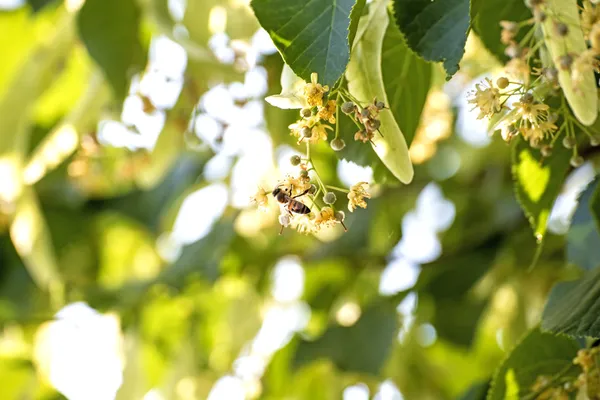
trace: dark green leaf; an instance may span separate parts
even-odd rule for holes
[[[419,296],[426,295],[431,297],[435,306],[435,313],[432,322],[440,337],[462,346],[470,346],[474,338],[480,317],[487,303],[484,299],[474,299],[469,296],[470,290],[492,266],[496,257],[498,243],[496,238],[492,238],[477,248],[471,250],[466,254],[458,256],[446,256],[433,263],[424,265],[417,284]]]
[[[27,2],[30,6],[33,12],[35,13],[41,10],[52,3],[57,3],[57,1],[55,0],[27,0]]]
[[[363,13],[366,2],[366,0],[356,0],[355,4],[352,8],[350,15],[350,24],[348,38],[348,43],[350,48],[352,48],[357,30],[359,21]]]
[[[319,76],[319,82],[328,85],[333,85],[344,72],[349,60],[349,41],[350,14],[355,1],[351,0],[253,0],[251,4],[260,23],[268,32],[287,63],[297,75],[305,80],[310,82],[311,73],[316,72]]]
[[[534,231],[536,237],[540,242],[546,231],[548,218],[555,200],[561,189],[569,167],[570,151],[561,146],[556,146],[551,158],[543,158],[538,150],[532,149],[526,141],[518,139],[513,147],[512,174],[517,198]]]
[[[488,391],[490,386],[489,380],[484,382],[478,382],[473,385],[464,393],[457,400],[485,400]]]
[[[504,53],[506,46],[500,42],[501,28],[500,21],[505,20],[519,22],[531,18],[531,12],[525,5],[524,0],[507,0],[499,1],[479,0],[472,3],[472,25],[473,29],[481,39],[486,48],[500,60],[505,63],[509,59]],[[526,32],[527,28],[522,28],[515,40],[518,42]]]
[[[552,290],[542,316],[542,328],[548,331],[565,334],[577,337],[589,336],[594,337],[600,337],[600,267],[587,272],[580,280],[558,283]]]
[[[435,314],[431,322],[435,328],[438,336],[439,337],[458,345],[468,347],[472,344],[480,318],[487,304],[487,302],[465,298],[458,300],[447,299],[435,302]]]
[[[127,93],[129,78],[137,70],[141,70],[144,64],[144,53],[139,36],[140,12],[134,0],[87,0],[79,13],[77,21],[80,36],[93,60],[100,66],[118,98],[124,98]]]
[[[531,392],[530,389],[537,377],[541,375],[552,376],[562,372],[566,376],[576,377],[580,372],[572,363],[573,358],[575,357],[579,347],[573,339],[542,332],[536,328],[529,333],[513,350],[494,375],[490,391],[487,400],[503,400],[507,398],[522,398]],[[514,397],[506,397],[510,392]],[[511,388],[506,382],[512,383]]]
[[[598,192],[598,180],[589,185],[581,195],[579,199],[579,203],[573,217],[567,237],[567,250],[566,248],[567,261],[587,270],[590,270],[600,265],[600,236],[597,225],[592,217],[592,213],[598,210],[598,201],[596,193]]]
[[[313,342],[301,341],[296,351],[294,363],[296,367],[323,358],[329,359],[339,368],[345,371],[362,372],[377,375],[380,371],[388,356],[398,329],[397,314],[393,306],[380,302],[365,309],[362,315],[356,323],[350,327],[332,326],[320,338]]]
[[[442,62],[446,71],[448,79],[458,71],[459,63],[463,56],[470,22],[470,9],[469,0],[445,0],[441,1],[419,0],[394,0],[394,6],[396,21],[400,30],[404,35],[410,48],[427,61]]]
[[[398,28],[395,24],[389,23],[383,41],[381,66],[383,81],[390,108],[409,146],[416,132],[431,83],[431,65],[416,56],[408,47]]]

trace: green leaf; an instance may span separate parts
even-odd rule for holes
[[[10,228],[11,236],[16,250],[26,267],[33,280],[39,288],[49,292],[51,296],[58,295],[62,287],[62,279],[59,273],[57,261],[48,228],[40,207],[36,194],[32,188],[26,187],[16,206],[14,218]]]
[[[431,297],[432,301],[435,306],[435,313],[432,322],[440,337],[462,346],[470,346],[475,336],[478,323],[487,303],[484,299],[479,299],[468,295],[472,288],[487,272],[492,267],[497,256],[497,240],[493,239],[476,248],[470,249],[467,253],[456,256],[445,256],[434,262],[423,266],[417,285],[419,297]]]
[[[77,22],[80,36],[92,59],[101,67],[117,98],[121,99],[126,96],[130,77],[134,72],[143,68],[145,52],[142,47],[139,35],[140,13],[137,4],[134,0],[87,0],[78,14]]]
[[[311,73],[316,72],[319,76],[319,82],[331,86],[339,79],[344,72],[349,60],[349,41],[350,16],[355,0],[253,0],[251,5],[261,25],[270,35],[286,62],[298,76],[306,81],[310,81]]]
[[[409,47],[427,61],[443,62],[448,79],[458,71],[459,63],[463,56],[470,22],[470,9],[469,0],[445,0],[441,1],[419,0],[394,0],[394,9],[397,24],[407,40]]]
[[[430,64],[422,60],[409,49],[397,26],[393,23],[389,23],[383,40],[381,70],[385,90],[391,111],[403,134],[408,145],[411,143],[419,124],[422,111],[430,88],[432,68]]]
[[[519,138],[513,146],[512,172],[516,195],[533,229],[537,240],[541,241],[546,231],[548,218],[555,200],[560,191],[569,168],[570,151],[561,146],[556,146],[551,157],[547,158],[542,157],[539,151],[531,148],[527,142]]]
[[[518,22],[531,18],[531,12],[525,5],[524,0],[506,0],[500,1],[478,0],[472,6],[472,15],[474,15],[472,22],[472,27],[482,41],[486,48],[502,62],[510,60],[504,53],[506,46],[500,42],[501,30],[500,21],[504,20]],[[522,28],[515,38],[518,43],[528,30],[526,28]]]
[[[483,382],[479,382],[474,384],[457,399],[460,400],[486,400],[486,395],[489,389],[490,385],[490,381],[485,381]]]
[[[552,290],[542,316],[542,328],[548,331],[578,337],[590,336],[595,338],[600,337],[600,267],[587,272],[580,280],[558,283]]]
[[[381,67],[381,52],[384,37],[389,20],[385,1],[371,3],[369,16],[362,17],[357,31],[363,32],[353,51],[346,75],[348,82],[348,89],[353,96],[364,103],[369,102],[376,98],[389,105],[383,82]],[[414,174],[413,167],[408,152],[408,148],[402,132],[390,110],[385,109],[380,112],[379,118],[381,122],[380,133],[375,135],[372,141],[373,149],[383,163],[402,183],[407,184],[411,182]]]
[[[487,400],[520,399],[530,393],[530,389],[539,375],[553,376],[561,372],[566,376],[576,377],[579,373],[578,368],[568,368],[573,366],[572,360],[576,355],[579,347],[573,339],[542,332],[537,328],[527,334],[523,340],[514,348],[495,373]]]
[[[350,25],[349,29],[348,40],[349,48],[352,49],[357,31],[359,21],[363,13],[366,4],[366,0],[356,0],[355,4],[352,8],[350,15]]]
[[[597,212],[599,204],[597,195],[599,186],[597,180],[592,183],[582,192],[567,235],[567,247],[566,251],[567,261],[576,265],[586,270],[590,270],[600,265],[600,234],[592,214]]]
[[[294,366],[298,367],[304,364],[324,358],[330,359],[337,367],[344,371],[362,372],[375,375],[379,373],[388,356],[398,329],[397,314],[394,307],[387,303],[379,302],[364,310],[362,315],[356,323],[350,327],[332,326],[318,339],[312,342],[302,340],[297,347],[294,362]]]

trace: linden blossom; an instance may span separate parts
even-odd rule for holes
[[[282,209],[279,219],[282,229],[289,226],[301,233],[309,234],[340,224],[347,230],[343,222],[346,214],[334,208],[338,197],[328,189],[348,193],[348,210],[353,211],[358,207],[367,208],[366,200],[372,196],[366,191],[367,182],[361,182],[353,186],[349,190],[324,184],[312,160],[310,150],[312,144],[327,140],[327,130],[334,130],[329,124],[337,124],[339,108],[338,99],[350,96],[343,88],[337,88],[337,98],[324,100],[324,96],[329,90],[329,86],[320,84],[316,73],[311,73],[311,81],[307,83],[296,77],[287,65],[282,73],[282,91],[280,95],[270,96],[265,100],[277,107],[287,109],[293,108],[300,109],[300,118],[294,123],[289,125],[290,133],[299,139],[298,144],[304,141],[306,145],[306,157],[293,156],[290,162],[301,169],[297,177],[288,175],[277,186],[286,188],[290,200],[303,203],[307,212],[300,213]],[[356,124],[363,124],[366,130],[371,134],[379,129],[380,122],[377,118],[381,110],[385,108],[385,104],[375,98],[372,104],[359,108],[352,103],[351,111],[346,105],[346,111],[355,112],[351,117]],[[260,188],[251,200],[261,208],[268,208],[268,192]],[[335,136],[329,144],[334,151],[341,151],[345,146],[345,142],[339,136],[339,125],[336,125]],[[321,208],[317,202],[318,199],[326,205]],[[304,195],[311,203],[304,203]]]

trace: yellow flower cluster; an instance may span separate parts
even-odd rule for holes
[[[372,196],[366,191],[367,182],[361,182],[351,187],[349,191],[343,188],[326,185],[319,175],[311,158],[310,145],[327,140],[328,130],[333,130],[331,125],[337,122],[338,105],[336,100],[327,98],[328,86],[319,83],[317,73],[312,73],[310,82],[306,83],[297,77],[294,83],[283,89],[280,95],[270,96],[266,99],[271,104],[284,109],[295,108],[300,110],[300,118],[294,123],[289,125],[290,133],[299,139],[298,143],[306,141],[306,156],[294,155],[290,158],[291,166],[299,166],[299,173],[293,176],[289,175],[276,184],[279,190],[272,190],[276,195],[276,203],[282,208],[278,220],[281,226],[281,234],[285,227],[290,227],[304,234],[311,234],[340,225],[347,231],[344,221],[346,215],[336,207],[337,196],[330,190],[348,192],[348,209],[353,212],[357,207],[367,208],[366,200]],[[358,119],[370,133],[378,130],[380,123],[377,117],[385,105],[375,99],[372,104],[359,109],[352,103],[351,110],[343,111],[347,114],[359,112]],[[252,202],[262,209],[269,207],[269,192],[260,188],[252,198]],[[333,150],[340,151],[345,145],[343,140],[336,134],[336,138],[331,141],[330,145]],[[345,98],[349,93],[342,94],[343,88],[336,88],[337,98]]]
[[[476,90],[471,93],[471,97],[468,101],[469,104],[475,104],[472,110],[479,109],[479,114],[477,119],[481,119],[485,117],[490,117],[501,110],[502,106],[500,99],[501,94],[499,88],[495,87],[493,83],[489,78],[485,78],[485,82],[479,83],[475,85]]]
[[[317,106],[321,107],[323,104],[323,94],[329,91],[329,87],[326,85],[322,85],[318,83],[318,73],[311,73],[311,82],[306,84],[304,88],[304,95],[306,98],[308,105],[312,107]]]
[[[312,144],[327,140],[327,130],[332,130],[332,127],[322,122],[328,122],[332,124],[336,122],[335,116],[337,105],[335,100],[329,100],[324,104],[323,99],[323,95],[329,91],[329,86],[318,84],[318,75],[315,73],[311,73],[311,82],[305,84],[303,90],[303,99],[310,108],[301,109],[301,118],[289,127],[291,134],[299,139],[298,143],[306,140]]]
[[[357,207],[366,208],[367,206],[365,199],[371,198],[371,196],[366,190],[367,185],[368,187],[368,182],[359,182],[351,187],[349,192],[347,196],[349,200],[348,207],[348,211],[353,212]]]

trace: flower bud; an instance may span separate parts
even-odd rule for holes
[[[292,155],[290,159],[290,163],[294,166],[296,166],[300,164],[301,163],[301,159],[300,156],[296,155]]]
[[[581,166],[584,162],[584,161],[583,157],[579,156],[574,156],[570,159],[570,163],[574,168]]]
[[[566,55],[560,56],[558,60],[558,62],[560,69],[565,70],[570,70],[571,67],[573,62],[573,58],[571,55],[567,54]]]
[[[364,118],[368,118],[370,115],[369,109],[365,108],[361,111],[361,116]]]
[[[302,110],[301,108],[300,114],[303,118],[307,118],[311,117],[312,113],[311,109],[309,108],[303,108]]]
[[[381,110],[385,108],[385,106],[384,102],[380,101],[379,101],[375,103],[376,108],[379,110]]]
[[[595,136],[590,139],[590,145],[595,147],[599,145],[600,145],[600,138],[599,138]]]
[[[509,80],[505,77],[501,77],[497,79],[497,86],[501,89],[505,89],[509,84]]]
[[[554,29],[556,34],[561,37],[564,37],[568,35],[569,29],[567,25],[563,23],[559,22],[557,22],[556,24],[555,22]]]
[[[327,204],[333,204],[336,202],[337,198],[334,192],[327,192],[323,197],[323,201]]]
[[[534,19],[537,23],[541,23],[545,21],[547,17],[546,13],[541,10],[538,8],[537,8],[533,10]]]
[[[304,170],[301,170],[300,172],[300,176],[303,177],[307,177],[308,175],[308,171]]]
[[[534,100],[534,98],[532,94],[530,93],[526,93],[520,98],[520,102],[525,103],[532,103]]]
[[[510,44],[505,50],[505,55],[511,58],[516,58],[520,56],[521,54],[521,48],[516,44]]]
[[[542,145],[541,152],[542,156],[547,157],[549,157],[552,153],[552,147],[549,145],[544,145],[543,147]]]
[[[310,138],[312,136],[312,132],[310,128],[306,127],[303,127],[301,130],[301,135],[305,138]]]
[[[343,113],[348,114],[352,113],[354,111],[355,107],[354,103],[350,102],[346,102],[342,104],[341,109]]]
[[[339,138],[334,138],[330,143],[331,148],[335,151],[340,151],[345,148],[345,143],[343,139]]]
[[[563,146],[568,149],[572,149],[576,145],[576,141],[575,138],[569,136],[565,136],[562,142]]]
[[[317,188],[316,185],[312,184],[311,185],[309,189],[309,192],[308,193],[313,195],[317,192]]]
[[[345,213],[342,211],[336,211],[334,214],[335,219],[340,222],[343,222],[345,219]]]

